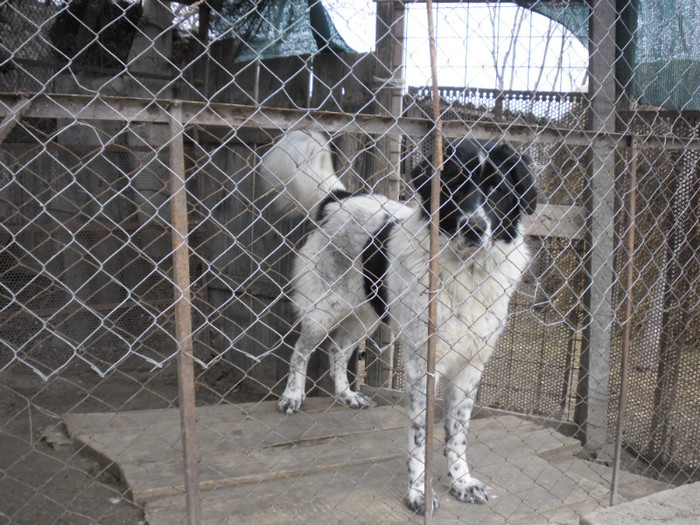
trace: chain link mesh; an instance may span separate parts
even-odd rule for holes
[[[328,33],[359,49],[353,35],[376,25],[377,37],[360,53],[345,53],[316,37],[309,53],[268,59],[280,42],[251,46],[225,17],[244,8],[250,18],[274,11],[274,2],[183,2],[91,0],[0,0],[0,520],[4,523],[166,523],[183,522],[191,489],[182,466],[183,433],[177,408],[185,403],[175,309],[183,287],[172,262],[177,246],[187,245],[194,372],[201,508],[205,522],[381,522],[418,520],[402,504],[405,488],[405,419],[400,402],[405,385],[402,344],[386,326],[364,336],[349,365],[350,383],[376,406],[357,412],[335,406],[327,353],[315,352],[309,364],[305,409],[293,418],[275,413],[299,330],[290,279],[295,255],[319,224],[281,212],[259,168],[262,155],[290,129],[311,129],[329,134],[336,170],[349,192],[381,193],[412,206],[416,199],[408,174],[431,154],[431,89],[415,81],[426,70],[425,5],[405,2],[323,2]],[[449,498],[443,472],[435,470],[441,513],[434,520],[504,523],[526,520],[578,523],[581,515],[609,504],[615,445],[621,447],[622,476],[614,490],[622,501],[700,479],[700,317],[698,112],[643,105],[611,70],[594,78],[598,61],[614,60],[615,41],[591,41],[589,57],[576,35],[525,8],[495,3],[464,2],[438,6],[438,54],[446,58],[438,71],[465,84],[439,88],[445,139],[509,141],[530,159],[542,199],[526,230],[533,259],[511,301],[505,330],[484,372],[469,440],[469,458],[495,498],[486,506],[466,506]],[[174,100],[182,101],[187,237],[173,235],[172,149],[177,145],[170,119]],[[295,2],[301,22],[310,16],[305,2]],[[281,30],[279,19],[268,18],[263,25]],[[627,23],[631,4],[614,19]],[[626,317],[625,298],[632,297],[632,318]],[[619,409],[624,409],[624,429],[616,428]],[[633,265],[633,283],[626,282],[626,265]],[[631,194],[636,198],[636,214],[629,216]],[[630,253],[628,239],[634,229],[636,242]],[[241,60],[240,49],[259,58]],[[438,385],[438,406],[446,388]],[[688,100],[700,98],[696,85]]]

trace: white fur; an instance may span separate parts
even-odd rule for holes
[[[388,297],[389,323],[401,341],[407,392],[407,408],[411,423],[408,436],[409,462],[408,505],[418,513],[429,511],[437,505],[433,497],[425,502],[423,464],[425,448],[425,360],[427,339],[429,228],[426,220],[419,210],[380,196],[361,195],[328,204],[322,222],[310,235],[298,254],[294,269],[294,289],[291,299],[301,317],[300,336],[293,353],[287,385],[277,408],[291,414],[299,409],[305,395],[306,366],[312,351],[323,344],[328,348],[336,397],[339,402],[355,408],[365,408],[371,404],[365,396],[349,388],[346,365],[355,346],[376,328],[380,318],[368,301],[363,286],[362,251],[371,235],[389,218],[395,223],[388,245],[389,268],[385,280]],[[470,475],[466,460],[466,432],[480,377],[506,321],[510,297],[530,259],[521,235],[513,242],[493,241],[490,227],[480,247],[468,248],[444,238],[440,241],[437,323],[437,372],[448,380],[446,430],[446,448],[452,494],[462,501],[481,503],[487,500],[483,485]],[[326,159],[329,150],[322,135],[313,133],[290,132],[265,156],[263,177],[274,173],[273,187],[284,194],[286,201],[298,203],[310,213],[331,189],[343,189]]]

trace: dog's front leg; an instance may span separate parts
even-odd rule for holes
[[[290,362],[290,368],[288,377],[286,387],[278,403],[277,408],[281,413],[291,414],[299,410],[305,397],[306,373],[309,360],[312,353],[325,336],[325,333],[317,328],[314,324],[306,321],[302,321],[301,328],[301,332],[294,349]]]
[[[447,458],[449,475],[451,486],[451,493],[460,501],[472,503],[484,503],[488,501],[488,497],[484,488],[480,481],[471,477],[466,457],[468,428],[476,394],[482,373],[482,369],[472,366],[468,366],[451,380],[448,387],[447,406],[447,413],[445,423],[446,434],[445,451]]]
[[[407,410],[409,417],[408,452],[409,489],[407,497],[407,504],[410,509],[418,514],[423,515],[426,511],[425,480],[425,460],[426,434],[425,430],[426,416],[426,376],[424,368],[424,363],[417,359],[407,360],[404,368],[406,384]],[[434,511],[437,507],[437,499],[433,493],[430,499],[430,512]]]
[[[305,355],[298,353],[295,349],[290,362],[290,368],[285,390],[278,402],[277,408],[281,413],[291,414],[299,410],[305,397],[306,369],[307,369],[310,353]]]

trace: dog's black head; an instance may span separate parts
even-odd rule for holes
[[[522,214],[533,214],[537,201],[537,191],[525,158],[507,144],[491,143],[478,143],[464,140],[456,145],[448,145],[445,149],[445,159],[441,177],[440,212],[440,230],[463,247],[478,247],[498,240],[507,242],[516,239]],[[431,164],[426,161],[415,168],[411,175],[414,186],[420,195],[424,210],[429,214],[430,206],[430,179],[432,172]]]

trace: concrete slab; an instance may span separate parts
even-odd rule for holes
[[[666,490],[609,508],[597,510],[582,517],[580,521],[580,525],[639,525],[652,524],[677,525],[696,525],[700,523],[700,482]]]
[[[611,468],[599,463],[581,460],[573,456],[565,456],[558,458],[548,458],[550,463],[563,471],[575,473],[580,476],[597,484],[609,488],[612,478]],[[632,500],[657,492],[669,489],[669,484],[664,482],[637,475],[621,470],[618,474],[618,483],[617,492],[621,502]]]

